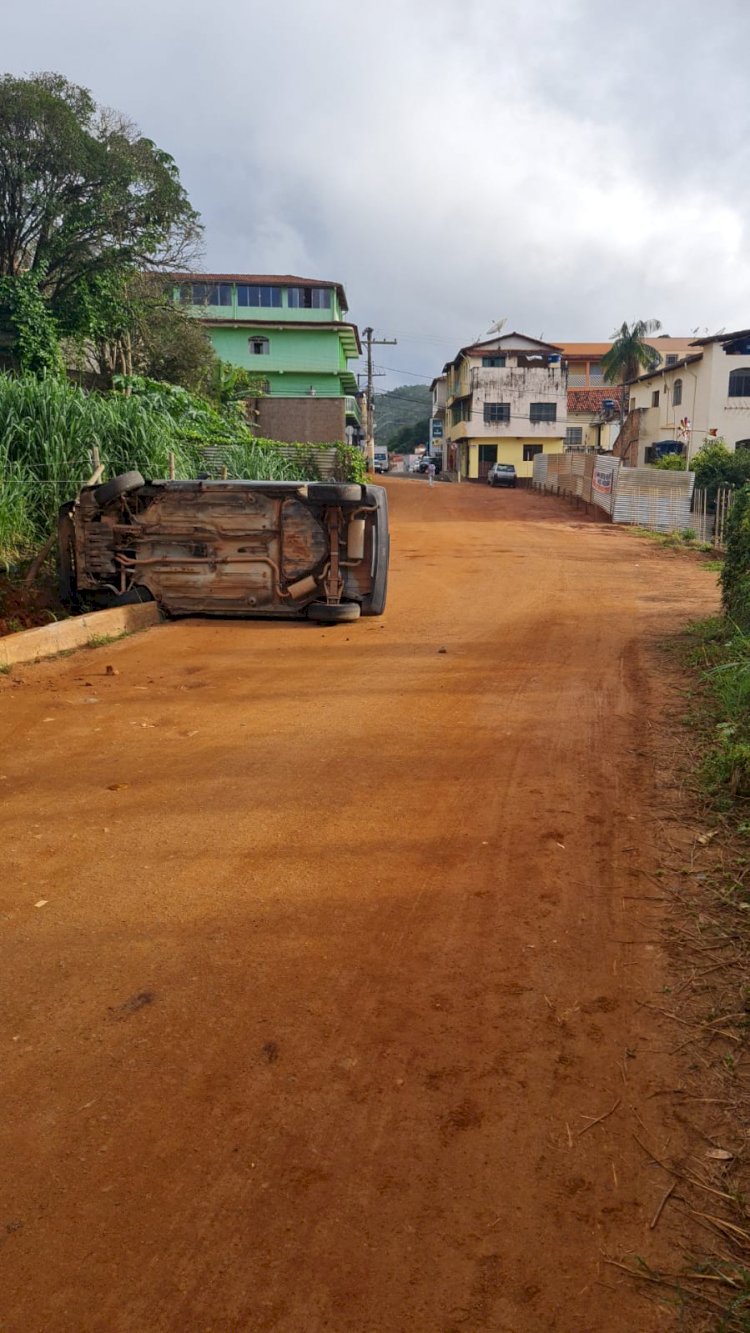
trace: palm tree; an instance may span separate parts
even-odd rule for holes
[[[662,360],[661,354],[645,341],[646,337],[658,332],[661,328],[660,320],[636,320],[630,327],[626,322],[612,335],[613,345],[601,360],[605,380],[609,383],[621,384],[621,423],[625,421],[625,408],[630,384],[645,370],[654,369]]]

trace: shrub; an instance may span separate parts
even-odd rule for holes
[[[750,481],[750,453],[745,451],[731,452],[722,438],[706,439],[690,465],[695,474],[696,486],[707,490],[709,503],[713,504],[719,486],[741,486]]]
[[[657,460],[652,466],[660,470],[686,471],[686,461],[680,454],[666,454]]]
[[[727,546],[721,578],[723,607],[727,616],[742,632],[750,632],[750,485],[744,485],[736,496],[727,521]]]

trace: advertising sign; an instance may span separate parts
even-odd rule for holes
[[[614,472],[609,469],[604,469],[595,466],[592,479],[592,488],[601,495],[610,495],[612,491]]]

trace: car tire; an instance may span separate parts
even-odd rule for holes
[[[363,601],[361,610],[363,616],[378,616],[383,614],[387,600],[390,541],[387,492],[381,487],[366,487],[366,498],[369,505],[374,503],[376,510],[376,561],[373,573],[373,582],[371,594]]]
[[[119,475],[97,487],[94,492],[94,498],[98,506],[102,508],[116,499],[140,488],[145,484],[144,478],[140,472],[132,470]]]
[[[134,585],[123,593],[110,593],[106,599],[106,608],[112,608],[145,603],[156,600],[149,589],[142,585]]]
[[[344,602],[336,604],[332,604],[321,602],[314,602],[307,608],[308,619],[322,624],[329,624],[346,623],[354,621],[360,617],[361,611],[359,603],[355,602]]]
[[[338,506],[362,503],[363,491],[362,486],[355,484],[312,483],[307,486],[308,499],[327,506]]]
[[[58,522],[58,590],[61,601],[71,606],[77,602],[77,582],[75,552],[74,527],[71,511],[72,506],[65,506],[61,511]]]

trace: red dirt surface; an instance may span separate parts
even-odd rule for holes
[[[27,589],[20,578],[12,579],[0,573],[0,636],[21,631],[25,629],[49,624],[64,617],[68,614],[62,606],[57,593],[56,582],[51,576],[44,575]]]
[[[669,1181],[636,1144],[634,1131],[659,1157],[688,1148],[662,1094],[679,1078],[674,1034],[639,1003],[667,985],[669,963],[660,943],[651,829],[660,804],[647,751],[650,721],[681,702],[664,684],[659,638],[717,603],[715,575],[535,494],[405,480],[390,482],[394,546],[387,616],[333,629],[293,624],[180,622],[50,664],[17,669],[0,683],[3,880],[0,890],[3,972],[0,1234],[0,1325],[5,1333],[236,1333],[248,1330],[469,1333],[648,1333],[673,1328],[671,1311],[604,1261],[631,1253],[674,1268],[687,1239],[672,1205],[649,1227]]]

